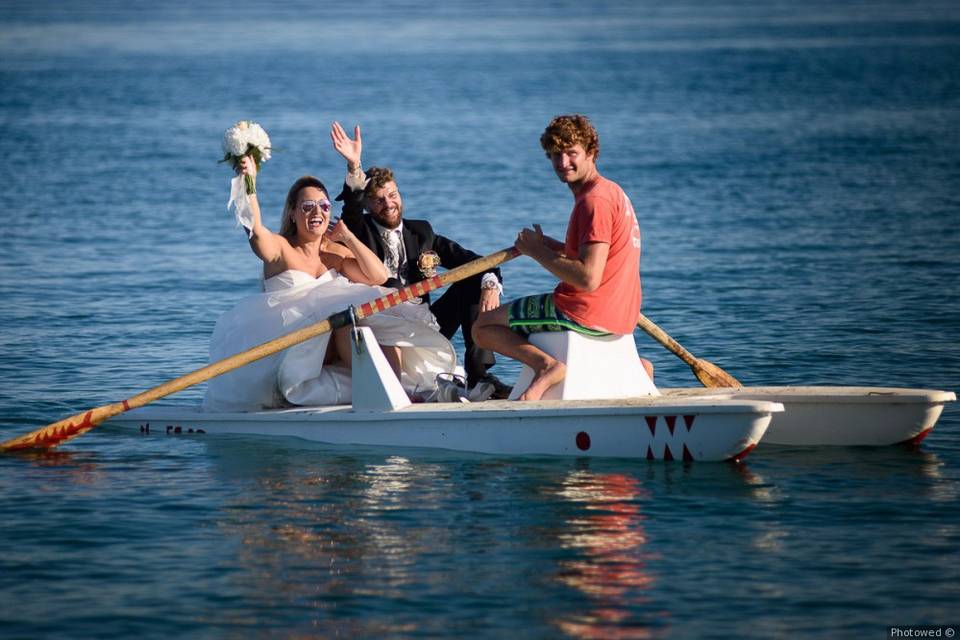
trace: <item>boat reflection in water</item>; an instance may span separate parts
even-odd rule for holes
[[[204,623],[259,632],[259,621],[282,614],[284,632],[329,637],[371,637],[420,635],[508,637],[518,629],[536,637],[636,639],[703,634],[712,611],[710,598],[682,599],[684,593],[779,596],[786,588],[776,572],[755,571],[749,580],[726,581],[747,562],[776,566],[788,555],[808,552],[809,521],[797,517],[797,504],[816,504],[849,516],[873,517],[877,491],[888,504],[905,478],[915,477],[934,501],[956,500],[957,491],[936,456],[897,449],[789,449],[770,462],[754,465],[673,465],[478,456],[416,452],[408,454],[336,447],[303,449],[227,438],[205,440],[209,487],[229,487],[229,492],[206,491],[217,520],[217,547],[204,562],[217,571],[219,607],[204,607]],[[847,527],[836,530],[829,562],[842,563],[852,549]],[[842,483],[874,487],[860,502],[830,490]],[[761,617],[753,626],[776,636],[786,629],[778,616]],[[947,525],[925,535],[946,546],[957,528]],[[883,560],[899,558],[894,548]],[[825,557],[820,545],[809,552]]]
[[[583,513],[566,519],[566,528],[558,534],[558,543],[574,555],[558,561],[557,581],[582,592],[593,603],[582,611],[563,613],[554,623],[569,636],[581,638],[649,638],[662,634],[669,612],[653,612],[650,626],[636,619],[637,612],[645,610],[649,600],[647,593],[656,581],[647,564],[653,558],[644,548],[647,542],[640,502],[650,496],[640,486],[638,480],[630,475],[579,470],[570,474],[565,480],[558,495],[582,506]]]
[[[235,509],[224,508],[228,517],[220,523],[222,533],[238,547],[232,588],[240,595],[246,610],[234,612],[231,623],[256,629],[256,616],[280,609],[287,610],[290,622],[287,630],[307,628],[343,637],[392,635],[416,632],[420,627],[411,616],[391,615],[384,603],[403,598],[416,575],[416,560],[430,549],[428,544],[400,517],[394,518],[390,512],[401,513],[413,507],[411,493],[422,499],[424,488],[436,486],[430,477],[436,470],[431,464],[411,464],[405,458],[393,456],[376,463],[364,463],[350,456],[305,456],[295,452],[281,463],[248,470],[256,472],[256,484],[247,495],[235,496]],[[283,450],[266,448],[266,456]]]

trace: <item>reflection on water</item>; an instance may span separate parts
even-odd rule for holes
[[[556,580],[587,595],[590,605],[583,611],[563,611],[553,623],[569,636],[582,638],[651,638],[655,631],[644,625],[637,626],[631,619],[646,608],[647,594],[656,581],[646,564],[652,557],[643,548],[647,541],[643,526],[645,516],[641,513],[640,502],[650,496],[640,488],[637,478],[627,475],[580,470],[572,473],[566,478],[558,492],[559,496],[580,506],[583,512],[567,518],[557,538],[562,548],[573,552],[573,557],[559,560]],[[667,617],[667,612],[660,612],[653,617]]]
[[[374,636],[416,632],[418,623],[378,613],[378,601],[402,601],[411,594],[414,580],[423,588],[424,557],[450,544],[440,529],[423,522],[421,511],[441,508],[448,500],[449,486],[436,464],[413,462],[399,455],[368,462],[342,455],[332,461],[321,455],[293,454],[297,460],[284,459],[282,465],[270,464],[256,470],[255,486],[248,495],[237,497],[219,525],[225,537],[238,543],[236,575],[232,578],[235,588],[256,602],[256,609],[268,610],[278,606],[294,606],[309,612],[312,628],[335,629],[337,634]],[[236,624],[246,624],[248,613],[237,612]]]
[[[924,528],[924,540],[915,539],[907,502],[919,497],[904,484],[936,497],[937,510],[950,510],[944,501],[957,495],[956,483],[935,454],[896,450],[771,450],[746,465],[583,463],[452,458],[437,454],[404,455],[333,448],[313,450],[210,439],[192,464],[212,461],[210,485],[231,487],[211,502],[220,549],[207,563],[223,577],[218,591],[225,601],[200,616],[205,624],[251,628],[281,609],[292,630],[342,636],[445,635],[455,626],[464,633],[529,624],[531,612],[556,635],[580,638],[648,638],[685,633],[710,606],[706,600],[686,601],[676,595],[695,590],[716,597],[785,599],[801,597],[812,582],[793,589],[766,566],[784,568],[795,555],[817,557],[822,573],[871,540],[861,529],[829,529],[819,513],[868,526],[884,521],[885,537],[913,547],[948,548],[958,536],[955,520]],[[732,585],[724,577],[740,571],[750,578]],[[771,612],[767,627],[778,628],[777,615]],[[874,550],[877,559],[894,558]],[[68,468],[77,463],[64,455]]]
[[[81,467],[93,468],[95,466],[88,462],[82,462],[83,458],[89,456],[59,449],[53,449],[51,450],[26,450],[16,451],[5,455],[15,456],[17,458],[24,461],[28,461],[39,467],[58,467],[66,469]]]
[[[399,456],[331,457],[264,448],[239,463],[248,475],[248,492],[229,498],[218,526],[226,544],[236,545],[235,563],[228,567],[231,590],[243,594],[244,607],[224,608],[215,615],[245,627],[262,611],[291,606],[310,618],[312,628],[344,635],[380,635],[443,632],[428,612],[468,605],[493,611],[516,604],[516,594],[530,594],[524,564],[545,552],[555,566],[543,598],[551,626],[570,636],[586,638],[648,638],[658,634],[670,615],[652,606],[648,594],[657,581],[647,565],[656,558],[649,553],[641,505],[649,496],[635,476],[549,465],[513,466],[483,461],[453,466]],[[520,496],[535,496],[543,508],[538,519],[518,509]],[[488,562],[491,556],[515,555],[518,565]],[[535,523],[535,536],[517,535]],[[223,472],[234,477],[238,465],[232,463]],[[407,615],[406,604],[419,613]]]
[[[436,464],[414,463],[402,456],[390,456],[383,463],[367,465],[361,478],[361,512],[353,514],[351,522],[354,533],[364,541],[364,555],[367,565],[364,570],[375,576],[376,585],[366,585],[366,592],[382,597],[403,598],[405,588],[417,578],[419,557],[429,552],[434,544],[443,546],[443,533],[433,530],[428,536],[423,533],[427,526],[413,524],[410,515],[424,509],[435,509],[446,502],[445,492],[437,489],[445,484],[438,475],[440,469]]]
[[[13,464],[25,462],[20,471],[22,482],[35,483],[36,489],[42,493],[50,491],[62,491],[61,483],[66,483],[75,490],[79,487],[94,487],[106,481],[107,474],[97,462],[97,458],[87,453],[79,453],[54,449],[55,450],[20,451],[10,454],[5,454]]]

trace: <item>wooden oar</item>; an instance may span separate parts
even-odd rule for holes
[[[77,414],[16,438],[0,443],[0,451],[5,452],[28,449],[49,449],[86,432],[111,417],[146,404],[273,354],[289,347],[350,323],[350,309],[346,309],[322,321],[261,344],[241,353],[223,359],[122,401],[99,407]],[[488,270],[518,256],[519,252],[511,247],[478,259],[434,277],[414,284],[361,305],[354,310],[356,319],[364,318],[447,285]]]
[[[717,366],[705,360],[696,358],[687,350],[658,326],[641,313],[638,317],[637,325],[662,345],[690,366],[698,380],[706,387],[710,388],[719,387],[742,387],[741,383],[732,376]]]

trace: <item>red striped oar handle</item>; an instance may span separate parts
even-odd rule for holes
[[[54,447],[93,428],[104,421],[119,414],[141,406],[278,352],[289,347],[350,323],[350,308],[337,313],[325,320],[256,346],[248,350],[210,364],[202,368],[119,402],[99,407],[74,415],[21,436],[0,443],[0,451],[4,452],[31,449],[46,449]],[[516,248],[510,247],[468,263],[427,280],[413,284],[364,304],[354,311],[356,318],[361,319],[421,296],[431,291],[489,270],[520,255]]]

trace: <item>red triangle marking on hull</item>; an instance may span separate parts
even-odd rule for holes
[[[648,427],[650,431],[651,435],[655,437],[655,433],[657,417],[655,416],[646,416],[645,419]]]

